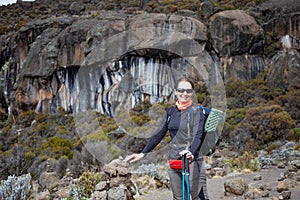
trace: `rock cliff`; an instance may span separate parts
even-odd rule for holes
[[[299,65],[298,20],[299,16],[294,8],[288,14],[281,6],[288,6],[277,1],[269,1],[264,4],[245,11],[241,10],[230,10],[211,13],[209,20],[201,22],[193,12],[185,12],[179,11],[173,14],[151,14],[135,10],[131,13],[127,10],[117,11],[106,11],[95,8],[90,11],[86,10],[88,3],[82,5],[73,3],[68,8],[69,14],[58,16],[53,15],[30,22],[17,31],[1,35],[1,111],[7,113],[21,113],[27,110],[35,110],[36,112],[55,111],[60,107],[69,112],[84,111],[88,109],[92,109],[108,115],[113,115],[116,109],[116,105],[122,105],[130,108],[147,99],[154,103],[169,100],[173,95],[172,89],[175,79],[185,74],[208,85],[212,96],[214,92],[212,87],[232,79],[239,79],[244,81],[253,79],[260,73],[269,67],[268,83],[273,87],[299,87]],[[278,45],[278,51],[266,52],[266,43],[277,37],[283,39],[271,42]],[[278,13],[272,10],[271,3],[275,3]],[[291,56],[295,59],[294,63],[289,62]],[[19,2],[24,8],[25,2]],[[278,71],[284,71],[283,77]],[[285,69],[277,69],[285,65]],[[293,1],[296,7],[300,6]],[[282,22],[287,21],[289,25]]]

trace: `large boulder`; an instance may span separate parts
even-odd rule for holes
[[[259,73],[264,71],[265,67],[263,55],[263,45],[264,33],[261,27],[252,16],[248,15],[245,11],[239,10],[229,10],[217,13],[210,18],[209,30],[212,51],[216,52],[220,58],[224,75],[224,81],[232,80],[238,80],[246,81],[254,79]]]
[[[242,195],[248,191],[249,187],[245,180],[241,178],[235,178],[224,182],[225,194],[226,195],[232,194],[237,195]]]
[[[262,47],[262,43],[264,36],[263,30],[260,25],[256,22],[254,18],[249,15],[244,11],[240,10],[230,10],[217,13],[211,17],[209,27],[209,31],[211,38],[211,42],[214,49],[221,57],[238,55],[250,52],[259,52]]]
[[[291,51],[285,51],[275,57],[272,64],[267,77],[267,83],[269,87],[274,89],[279,88],[286,90],[289,88],[299,89],[300,87],[300,55],[298,51],[293,50]]]

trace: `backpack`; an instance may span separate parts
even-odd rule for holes
[[[194,115],[196,110],[198,109],[202,110],[205,119],[204,123],[203,132],[200,149],[200,154],[204,156],[208,156],[212,155],[215,151],[219,140],[218,127],[223,121],[223,112],[219,110],[213,108],[209,108],[198,105],[199,106],[193,106],[190,112],[189,117],[189,123],[194,121]],[[172,111],[168,110],[167,115],[167,122],[169,122]],[[192,122],[188,126],[193,127]]]
[[[208,108],[201,106],[197,106],[190,110],[193,112],[197,109],[203,110],[202,111],[205,117],[202,139],[201,141],[200,154],[204,156],[208,156],[212,155],[215,152],[216,148],[217,143],[218,145],[219,138],[218,127],[223,121],[223,112],[214,108]],[[192,113],[190,118],[190,122],[193,122],[193,117],[194,113]]]

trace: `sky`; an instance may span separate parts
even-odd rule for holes
[[[17,0],[0,0],[0,7],[2,5],[6,5],[16,3]],[[23,0],[26,1],[35,1],[33,0]]]

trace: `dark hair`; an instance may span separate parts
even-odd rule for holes
[[[175,89],[177,89],[180,82],[189,82],[191,85],[192,89],[194,89],[194,84],[192,80],[188,78],[184,77],[183,77],[179,79],[175,82],[174,88],[175,86]]]

